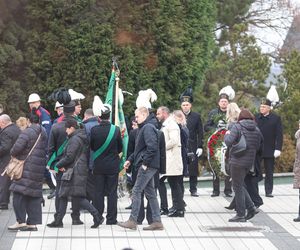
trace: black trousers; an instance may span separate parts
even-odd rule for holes
[[[259,180],[259,177],[255,176],[250,175],[252,174],[247,174],[244,181],[245,181],[246,188],[251,198],[255,205],[256,206],[261,206],[263,203],[263,201],[260,195],[259,194],[259,188],[258,184]]]
[[[178,176],[168,176],[168,180],[171,190],[172,199],[173,203],[173,207],[177,210],[183,211],[184,209],[183,196],[181,183],[182,177],[182,175]]]
[[[160,198],[161,203],[160,204],[160,208],[163,210],[167,210],[168,208],[167,191],[165,183],[165,181],[167,178],[167,176],[163,176],[163,177],[159,179],[159,183],[158,187]]]
[[[58,214],[60,206],[60,202],[62,201],[61,197],[60,199],[58,194],[61,184],[61,178],[63,173],[60,170],[56,176],[56,178],[57,184],[55,192],[56,192],[55,201],[55,207],[56,211],[54,215],[54,218],[56,218]],[[80,205],[79,205],[77,200],[76,199],[72,199],[72,211],[71,216],[72,220],[79,220],[80,216]]]
[[[243,167],[232,165],[231,168],[231,172],[233,189],[235,193],[235,202],[236,206],[235,206],[237,213],[238,216],[245,216],[245,213],[246,209],[253,207],[254,205],[253,201],[252,201],[248,192],[245,186],[244,180],[249,171],[249,169]]]
[[[232,177],[228,176],[225,176],[224,181],[225,186],[224,189],[224,193],[227,194],[231,194],[232,192],[232,184],[230,178]],[[217,174],[216,177],[213,181],[213,193],[218,194],[219,196],[220,192],[220,178]]]
[[[197,185],[198,179],[197,181],[198,176],[189,176],[189,181],[190,187],[189,191],[192,193],[197,192]]]
[[[114,174],[112,175],[95,175],[95,188],[96,186],[95,195],[95,199],[94,204],[100,215],[100,217],[103,217],[104,207],[105,209],[104,200],[104,196],[107,196],[107,208],[106,223],[109,224],[113,224],[117,223],[117,196],[118,178],[118,174]]]
[[[41,201],[41,197],[34,197],[28,196],[15,192],[13,192],[13,206],[16,217],[17,222],[20,223],[27,223],[27,225],[33,225],[42,224],[42,214]],[[26,216],[27,214],[27,218],[26,220]]]
[[[96,208],[84,197],[79,197],[73,196],[72,199],[73,203],[71,204],[74,204],[78,205],[77,209],[84,209],[88,211],[89,211],[90,214],[94,216],[98,215],[98,212]],[[61,197],[60,199],[59,208],[56,219],[59,221],[62,221],[66,213],[67,206],[68,202],[68,197]],[[72,208],[73,210],[73,207]]]
[[[273,157],[269,158],[263,158],[263,163],[265,170],[265,181],[264,179],[265,193],[268,194],[272,194],[273,190],[273,176],[274,170],[275,158]]]
[[[93,172],[89,172],[87,180],[87,198],[90,202],[91,200],[93,205],[96,197],[96,193],[95,191],[96,187],[96,183],[95,176],[91,173]]]
[[[2,176],[0,175],[0,201],[0,205],[8,205],[10,197],[10,193],[9,188],[11,184],[11,182],[10,178],[6,175]],[[4,170],[0,172],[0,174],[1,174]]]

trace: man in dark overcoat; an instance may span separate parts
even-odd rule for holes
[[[273,197],[273,176],[274,170],[275,158],[279,157],[281,153],[283,141],[283,134],[281,118],[276,114],[271,111],[271,101],[267,99],[263,99],[260,106],[260,113],[256,115],[256,119],[257,125],[261,132],[264,138],[264,146],[262,158],[263,163],[265,170],[265,193],[266,197]]]
[[[224,93],[219,94],[218,107],[213,109],[209,112],[208,119],[208,120],[204,127],[205,132],[212,132],[212,133],[217,129],[218,125],[218,121],[223,120],[225,123],[226,117],[227,107],[229,103],[229,96]],[[220,178],[216,173],[216,175],[213,180],[213,192],[210,197],[215,197],[220,195]],[[230,177],[226,175],[224,182],[225,182],[224,193],[226,196],[231,197],[232,190],[231,185]]]
[[[10,151],[18,137],[20,133],[20,129],[13,123],[12,122],[10,117],[6,114],[2,114],[0,117],[0,129],[1,127],[0,134],[0,174],[3,172],[10,160]],[[10,196],[9,187],[11,183],[11,182],[10,178],[6,175],[2,176],[0,175],[0,210],[4,210],[8,209],[9,198]]]
[[[105,206],[104,203],[104,196],[107,196],[107,206],[106,225],[112,225],[117,224],[117,192],[120,161],[119,155],[122,151],[122,141],[120,128],[111,124],[110,121],[111,107],[105,103],[105,106],[100,117],[101,121],[100,124],[95,126],[91,129],[90,146],[93,152],[93,167],[92,171],[94,176],[95,184],[95,198],[93,202],[100,215],[100,218],[102,222],[104,221],[103,214]]]
[[[201,118],[200,114],[192,111],[192,106],[193,98],[191,88],[189,88],[181,94],[180,98],[181,104],[181,108],[186,117],[187,123],[187,127],[189,130],[189,137],[188,148],[189,152],[193,152],[195,155],[195,159],[189,163],[188,167],[189,173],[190,190],[191,196],[198,197],[199,195],[197,192],[197,178],[199,174],[198,161],[199,157],[202,155],[203,149],[203,127]]]

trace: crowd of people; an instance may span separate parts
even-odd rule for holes
[[[258,182],[262,180],[262,167],[265,167],[265,197],[273,198],[273,177],[275,158],[279,157],[282,149],[283,137],[281,121],[279,116],[272,112],[270,100],[265,99],[261,102],[259,114],[255,116],[247,109],[240,108],[232,100],[232,93],[225,88],[219,95],[217,102],[218,106],[209,113],[207,122],[203,123],[199,113],[192,111],[193,97],[190,87],[180,95],[180,109],[171,112],[167,106],[161,106],[154,110],[148,105],[138,104],[129,131],[128,156],[123,167],[131,178],[132,191],[131,195],[130,216],[126,222],[117,222],[117,194],[120,165],[120,154],[123,148],[122,131],[110,122],[111,106],[107,104],[85,110],[83,120],[80,119],[82,94],[74,95],[74,91],[59,93],[55,107],[58,116],[53,121],[48,111],[41,106],[41,100],[38,94],[31,94],[28,99],[30,111],[27,117],[21,117],[14,124],[8,114],[1,114],[0,119],[0,171],[3,172],[12,156],[25,161],[22,177],[12,181],[7,175],[0,176],[0,210],[8,209],[11,191],[13,193],[12,204],[16,217],[16,223],[8,227],[9,230],[36,231],[37,225],[42,223],[43,183],[47,183],[50,190],[49,200],[55,197],[55,209],[54,220],[46,226],[54,228],[62,228],[68,202],[72,202],[71,209],[72,225],[81,225],[80,210],[85,209],[92,215],[94,224],[90,228],[98,228],[105,220],[107,225],[117,225],[121,227],[136,230],[146,217],[148,224],[143,230],[164,230],[161,216],[184,217],[186,204],[185,199],[184,177],[189,177],[189,192],[192,197],[198,197],[197,180],[199,173],[199,158],[202,157],[205,133],[210,134],[222,126],[227,129],[223,141],[226,146],[225,161],[227,172],[224,176],[219,172],[214,173],[212,197],[220,196],[220,180],[225,179],[224,195],[233,199],[226,209],[235,210],[236,214],[228,222],[244,222],[254,217],[258,212],[263,200],[259,194]],[[294,166],[295,180],[294,187],[299,189],[299,160],[299,155]],[[235,147],[243,140],[246,148],[237,152]],[[168,200],[166,182],[170,185],[172,200]],[[296,132],[297,148],[299,154],[299,131]],[[144,196],[147,200],[146,213],[144,207]],[[300,221],[300,206],[299,215],[294,221]],[[108,206],[104,205],[106,196]],[[107,206],[106,218],[103,217]]]

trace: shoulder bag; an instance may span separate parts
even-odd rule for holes
[[[40,133],[35,143],[27,156],[24,160],[20,160],[14,157],[11,157],[11,159],[1,176],[4,176],[5,174],[9,176],[11,180],[17,180],[21,178],[22,176],[24,165],[24,164],[28,157],[29,157],[36,146],[41,136],[41,133]]]
[[[239,130],[241,134],[240,137],[239,141],[235,144],[232,145],[230,152],[232,155],[237,157],[241,156],[246,152],[247,148],[247,144],[245,136],[242,130],[242,128],[239,129]]]

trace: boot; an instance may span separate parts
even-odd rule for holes
[[[227,221],[231,222],[246,222],[245,216],[239,216],[237,215],[232,218]]]
[[[125,222],[119,222],[117,225],[121,227],[133,230],[136,230],[137,228],[137,222],[133,221],[135,220],[130,219]]]
[[[230,206],[225,206],[226,209],[230,210],[234,210],[235,208],[235,198],[234,198],[229,205]]]
[[[98,213],[94,215],[93,214],[93,218],[94,224],[90,227],[93,228],[98,228],[100,224],[101,225],[104,221],[104,217],[100,217],[99,213]]]
[[[300,222],[300,205],[299,203],[298,217],[293,219],[294,222]],[[300,194],[300,190],[299,188],[299,192]],[[300,200],[300,195],[299,198]]]
[[[149,231],[164,230],[163,224],[160,222],[154,222],[148,226],[143,228],[143,230]]]
[[[55,219],[54,221],[46,225],[49,227],[52,228],[63,228],[63,222],[61,220]]]
[[[170,212],[169,211],[168,217],[184,217],[184,211],[182,210],[175,210],[177,209],[174,210]]]
[[[246,220],[249,220],[255,216],[259,211],[259,209],[258,211],[254,205],[253,207],[249,208],[246,216],[245,217]]]

